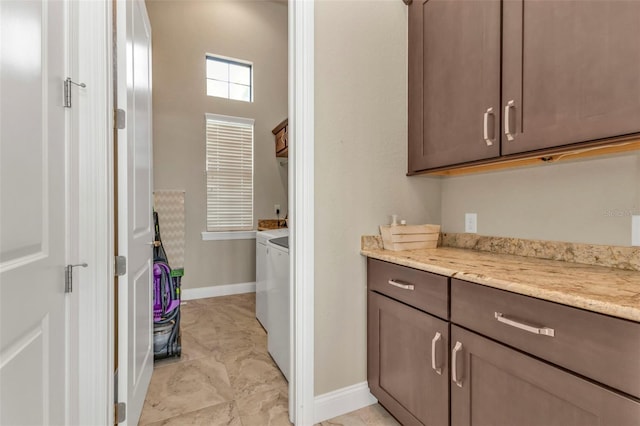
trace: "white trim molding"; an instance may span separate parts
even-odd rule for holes
[[[205,287],[181,289],[181,300],[186,301],[207,298],[255,292],[256,286],[255,282],[249,282],[245,283],[241,283],[222,285],[218,285]]]
[[[77,352],[73,357],[77,380],[72,386],[73,401],[69,409],[67,424],[114,424],[113,396],[114,392],[114,294],[113,287],[114,265],[114,176],[112,54],[113,2],[105,0],[70,2],[73,33],[70,42],[72,60],[70,76],[86,84],[86,88],[73,93],[77,97],[71,111],[76,147],[71,166],[76,168],[77,211],[76,236],[77,247],[73,248],[70,263],[87,262],[88,268],[77,268],[77,281],[71,294],[73,339],[77,339]]]
[[[304,426],[314,424],[314,237],[314,16],[315,1],[311,0],[301,1],[289,0],[289,115],[289,140],[290,160],[288,164],[289,172],[289,207],[291,215],[290,310],[290,340],[291,378],[289,385],[289,419],[296,425]]]
[[[231,240],[256,239],[256,233],[255,229],[250,231],[215,231],[217,232],[203,231],[201,234],[203,241],[222,241]]]
[[[377,403],[377,399],[371,394],[368,385],[366,381],[320,395],[315,398],[314,423],[319,423],[324,421],[362,408]]]

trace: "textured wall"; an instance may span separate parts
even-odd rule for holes
[[[442,229],[449,232],[464,232],[464,213],[471,212],[478,213],[478,234],[484,235],[627,246],[631,244],[631,214],[640,214],[640,154],[628,154],[564,163],[544,165],[533,167],[442,179]]]
[[[255,174],[254,220],[274,217],[273,204],[280,204],[282,211],[287,212],[287,170],[279,165],[274,153],[274,140],[271,129],[287,116],[287,4],[282,2],[247,1],[146,0],[153,31],[154,184],[157,189],[186,189],[186,235],[184,288],[190,288],[255,281],[255,240],[217,241],[201,241],[201,232],[206,230],[205,153],[205,113],[255,118],[254,138]],[[217,54],[251,61],[254,65],[254,103],[247,103],[206,96],[205,71],[205,53]]]
[[[388,222],[388,214],[396,213],[410,223],[440,223],[440,182],[438,178],[406,178],[407,159],[407,8],[400,0],[384,1],[317,1],[315,11],[316,39],[315,62],[315,267],[315,393],[321,394],[366,380],[366,281],[365,260],[359,253],[360,235],[376,233],[378,225]]]

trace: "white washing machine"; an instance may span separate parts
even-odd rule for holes
[[[267,346],[269,353],[280,369],[285,378],[289,381],[290,361],[289,350],[290,346],[289,337],[289,327],[290,323],[289,316],[289,237],[273,238],[267,243],[268,257],[267,274],[269,278],[267,282],[267,303],[268,307],[267,320],[269,327],[269,333],[267,337]]]
[[[271,239],[288,236],[289,234],[289,229],[285,228],[262,231],[256,232],[256,317],[266,331],[269,332],[268,323],[268,318],[267,314],[268,310],[267,301],[267,282],[268,278],[267,267],[268,263],[267,258],[267,242]]]

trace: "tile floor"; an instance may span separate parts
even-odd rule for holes
[[[157,426],[197,425],[264,426],[289,426],[287,383],[277,367],[268,354],[266,333],[255,318],[255,293],[188,301],[182,307],[182,357],[160,361],[156,363],[139,424]],[[378,404],[320,423],[321,426],[377,426],[400,424]]]

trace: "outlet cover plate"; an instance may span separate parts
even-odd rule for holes
[[[640,215],[632,215],[632,241],[631,245],[634,246],[640,246]]]
[[[477,233],[477,213],[466,213],[465,216],[465,232],[468,233]]]

